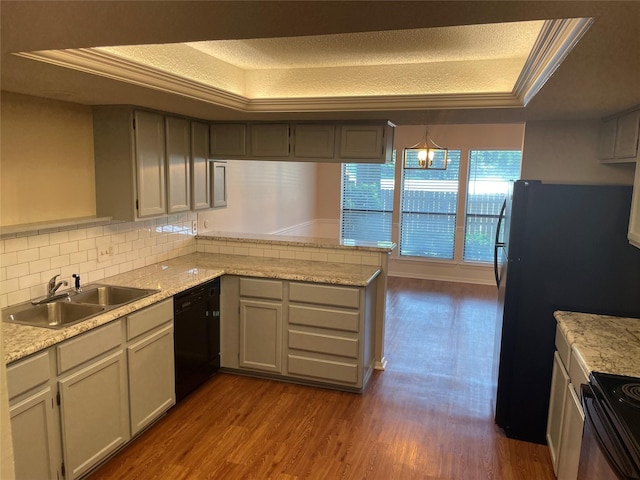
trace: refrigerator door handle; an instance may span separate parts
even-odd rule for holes
[[[502,224],[504,217],[506,206],[507,199],[505,199],[501,208],[499,216],[498,223],[496,230],[495,240],[494,245],[494,273],[497,287],[500,288],[500,278],[498,264],[498,249],[505,246],[504,242],[499,241]]]

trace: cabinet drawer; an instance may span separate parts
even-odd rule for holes
[[[49,350],[28,357],[27,359],[14,363],[7,367],[7,388],[9,400],[29,390],[49,381],[50,375],[50,371]]]
[[[321,353],[357,359],[359,351],[359,344],[358,339],[296,330],[289,330],[288,348]]]
[[[555,343],[556,349],[565,368],[568,370],[570,366],[571,349],[567,339],[562,332],[559,326],[556,327]]]
[[[169,299],[146,308],[138,312],[132,314],[127,317],[127,340],[130,340],[159,326],[173,319],[173,300]]]
[[[289,305],[289,323],[293,324],[340,330],[354,332],[359,332],[359,313],[356,311],[347,311],[297,305]]]
[[[247,297],[264,298],[271,299],[282,300],[283,296],[283,285],[282,281],[250,278],[240,278],[240,296]]]
[[[576,353],[572,349],[570,364],[568,369],[570,380],[576,394],[580,397],[580,385],[588,383],[588,373],[584,371],[576,357]]]
[[[294,355],[288,355],[288,372],[291,374],[300,375],[333,381],[356,384],[358,381],[358,368],[356,364],[346,363],[323,359],[306,357]]]
[[[295,302],[301,302],[319,304],[342,307],[355,308],[359,308],[359,296],[360,292],[358,288],[350,287],[344,287],[329,285],[324,285],[300,283],[292,283],[290,285],[289,300]]]
[[[84,334],[61,344],[57,348],[58,374],[62,373],[77,366],[110,350],[120,346],[122,338],[121,324],[121,320],[117,320],[102,327]]]

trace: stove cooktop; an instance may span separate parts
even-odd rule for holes
[[[640,378],[593,372],[590,376],[590,382],[613,425],[623,441],[636,465],[640,465]]]

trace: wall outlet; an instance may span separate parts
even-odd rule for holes
[[[109,245],[105,245],[98,247],[97,248],[97,262],[100,262],[108,260],[114,256],[114,246],[111,244],[107,244]]]
[[[195,219],[192,223],[192,233],[193,235],[197,235],[197,222]]]

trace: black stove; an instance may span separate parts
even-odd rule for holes
[[[636,475],[640,470],[640,378],[594,372],[590,376],[590,385],[596,402],[601,408],[603,422],[608,425],[619,440],[620,453],[626,453],[632,473],[635,469]],[[623,478],[637,478],[631,475]]]

